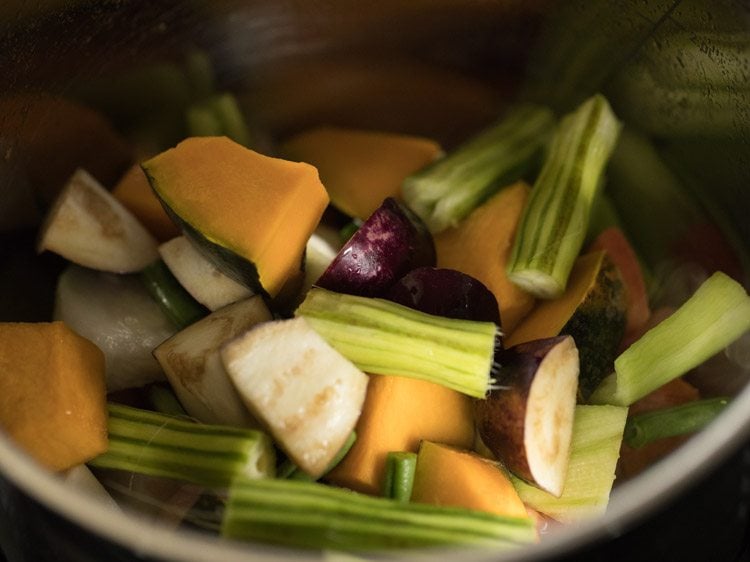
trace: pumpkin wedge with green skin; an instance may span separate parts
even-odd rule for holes
[[[300,272],[305,245],[317,225],[329,200],[315,167],[265,156],[248,149],[225,137],[193,137],[141,164],[151,186],[167,212],[204,255],[229,276],[257,291],[273,298],[278,295],[285,282]]]
[[[573,266],[566,290],[560,298],[540,301],[504,341],[504,346],[508,348],[524,342],[561,335],[572,335],[578,349],[580,358],[579,398],[585,400],[604,378],[613,371],[613,364],[625,328],[627,305],[625,288],[619,271],[604,250],[581,255]]]

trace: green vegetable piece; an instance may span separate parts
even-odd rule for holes
[[[529,518],[502,517],[484,512],[422,504],[400,502],[392,499],[370,496],[317,483],[291,480],[265,479],[261,480],[237,480],[231,488],[221,532],[224,537],[259,541],[293,547],[328,549],[361,552],[394,548],[463,545],[490,547],[494,549],[514,547],[535,540],[535,527]]]
[[[288,478],[298,480],[314,481],[315,480],[312,476],[298,468],[290,459],[286,459],[279,469],[278,478]],[[356,441],[356,432],[352,431],[347,439],[344,443],[339,451],[333,458],[324,472],[323,476],[334,468],[345,457]]]
[[[275,454],[270,438],[262,431],[195,423],[171,416],[112,403],[108,405],[109,415],[109,446],[108,451],[89,462],[93,467],[114,469],[181,480],[209,487],[227,487],[237,478],[264,478],[274,476]]]
[[[381,299],[342,294],[319,288],[312,288],[294,314],[302,317],[333,347],[363,371],[368,373],[405,376],[434,382],[474,397],[483,398],[492,381],[490,377],[498,327],[493,323],[452,319],[430,315]]]
[[[387,453],[386,460],[383,493],[384,497],[391,498],[403,502],[409,502],[411,497],[416,470],[417,458],[417,453],[398,451]]]
[[[251,134],[236,98],[232,93],[223,93],[213,96],[208,102],[214,114],[220,125],[223,134],[243,146],[250,147],[252,143],[252,138]]]
[[[209,310],[196,301],[180,284],[163,261],[159,259],[142,270],[140,274],[141,278],[149,292],[159,305],[162,310],[179,331],[209,314]]]
[[[703,428],[716,418],[724,409],[728,403],[728,399],[724,397],[694,401],[670,408],[648,412],[634,416],[628,420],[625,430],[625,443],[631,447],[638,448],[660,439],[692,433]]]
[[[169,388],[160,384],[151,384],[146,391],[149,402],[155,411],[168,415],[187,418],[188,414],[182,406],[174,392]]]
[[[358,219],[354,219],[348,223],[340,229],[339,234],[339,238],[342,244],[345,244],[357,231],[362,225],[362,221]]]
[[[750,327],[750,298],[740,284],[722,272],[716,272],[700,286],[693,296],[668,318],[650,330],[632,345],[615,360],[615,372],[603,380],[590,399],[591,403],[628,406],[652,391],[702,363],[743,335]]]
[[[577,110],[563,118],[541,172],[535,183],[520,222],[507,268],[508,276],[513,283],[541,298],[556,298],[564,292],[572,265],[579,254],[586,234],[591,208],[600,186],[603,170],[618,138],[620,125],[604,96],[595,95],[582,104]]]
[[[207,52],[201,49],[196,48],[189,51],[184,58],[184,70],[190,86],[192,95],[194,99],[203,99],[211,95],[215,89],[215,79],[213,67],[211,60]]]
[[[431,232],[436,233],[456,224],[499,189],[516,181],[531,169],[547,142],[554,126],[554,116],[549,108],[532,105],[522,105],[513,108],[496,124],[471,139],[443,158],[406,178],[402,186],[404,200],[426,223]]]
[[[572,523],[604,513],[609,501],[609,497],[615,477],[615,470],[619,456],[627,414],[627,408],[612,406],[577,405],[575,412],[569,464],[562,495],[558,498],[513,476],[512,481],[522,501],[534,509],[563,523]]]
[[[219,136],[223,134],[223,129],[222,124],[211,107],[204,103],[201,103],[190,106],[187,110],[186,118],[187,122],[187,128],[190,136]]]

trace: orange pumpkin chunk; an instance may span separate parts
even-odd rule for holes
[[[272,297],[277,295],[286,281],[299,272],[305,246],[330,200],[313,166],[261,155],[225,137],[193,137],[143,163],[143,167],[156,194],[181,222],[186,223],[206,240],[232,253],[251,266],[261,287]]]
[[[47,323],[0,323],[0,424],[7,433],[35,459],[52,470],[64,470],[87,461],[106,451],[108,445],[104,354],[92,342],[78,335],[61,322]]]
[[[334,206],[350,216],[365,220],[378,208],[386,197],[401,198],[401,184],[406,177],[434,161],[442,152],[440,145],[435,141],[425,138],[392,133],[328,127],[320,127],[302,133],[290,139],[282,145],[281,150],[285,157],[309,163],[317,167]]]
[[[356,428],[357,439],[345,458],[325,477],[333,483],[363,492],[377,495],[381,492],[387,453],[393,451],[417,451],[422,440],[431,440],[466,448],[471,447],[474,439],[474,428],[470,398],[436,383],[404,377],[388,375],[370,375],[366,398]]]
[[[527,511],[510,480],[496,463],[473,453],[429,441],[423,441],[419,449],[411,501],[444,506],[463,507],[511,517],[528,517]]]
[[[164,210],[158,199],[154,194],[144,173],[140,166],[136,164],[129,169],[114,187],[112,193],[160,242],[166,241],[179,235],[181,230],[173,223]]]
[[[451,268],[473,276],[487,286],[497,299],[500,310],[503,331],[507,334],[511,333],[518,323],[533,307],[536,299],[510,281],[505,271],[512,247],[519,220],[530,191],[528,185],[520,182],[503,189],[475,210],[456,227],[445,230],[435,236],[435,243],[438,267]]]

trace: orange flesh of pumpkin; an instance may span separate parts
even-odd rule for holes
[[[390,133],[328,127],[321,127],[296,135],[281,146],[281,153],[291,159],[309,163],[316,167],[334,205],[349,216],[365,220],[378,208],[386,197],[401,198],[401,184],[406,177],[434,161],[443,152],[437,142],[426,138]]]
[[[527,511],[511,482],[501,468],[491,461],[472,453],[429,441],[423,441],[419,449],[411,501],[441,506],[452,506],[484,511],[502,516],[517,517],[528,517]]]
[[[579,257],[572,268],[567,287],[563,295],[556,299],[541,301],[503,342],[506,347],[511,347],[517,344],[558,335],[568,321],[596,283],[605,252],[597,251]]]
[[[61,322],[47,323],[0,323],[0,424],[18,444],[39,462],[54,471],[64,470],[85,462],[106,451],[108,445],[104,354],[92,342],[78,335]]]
[[[265,156],[244,147],[224,137],[195,137],[184,140],[176,147],[164,152],[143,164],[155,190],[173,211],[211,241],[232,251],[256,265],[260,283],[271,296],[277,295],[286,280],[299,270],[301,257],[307,241],[314,230],[329,200],[314,166]]]
[[[126,141],[103,115],[90,108],[68,99],[48,94],[30,93],[21,93],[0,96],[0,138],[12,139],[18,143],[11,156],[20,159],[36,194],[44,202],[51,203],[77,168],[84,168],[105,186],[112,186],[133,161],[133,151]]]
[[[588,251],[605,250],[620,272],[626,288],[628,304],[626,319],[625,338],[632,335],[641,329],[647,322],[651,312],[649,306],[647,291],[641,267],[635,252],[622,231],[616,227],[609,227],[600,233],[590,246]]]
[[[468,397],[452,390],[431,382],[404,377],[385,375],[370,375],[366,398],[356,428],[357,438],[352,448],[343,459],[325,478],[332,483],[366,493],[381,495],[386,455],[392,451],[417,451],[422,440],[430,440],[465,448],[471,447],[474,439],[474,429],[471,402]]]
[[[116,198],[161,242],[165,241],[180,235],[180,230],[167,215],[158,199],[153,192],[147,178],[139,164],[131,166],[113,189],[112,194]]]
[[[486,285],[495,296],[499,304],[503,333],[511,334],[519,322],[534,307],[535,297],[511,283],[506,274],[506,266],[512,247],[519,220],[530,191],[529,185],[520,182],[503,189],[475,210],[456,227],[442,232],[435,236],[438,267],[455,269],[474,277]]]

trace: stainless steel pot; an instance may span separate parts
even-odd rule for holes
[[[134,0],[30,2],[6,0],[0,6],[0,95],[45,91],[73,96],[107,111],[119,127],[133,132],[142,114],[154,119],[182,100],[173,83],[144,83],[140,92],[128,84],[130,100],[120,94],[133,69],[174,61],[196,47],[208,54],[222,88],[236,91],[256,127],[273,139],[318,122],[434,135],[448,148],[494,118],[511,99],[523,97],[544,101],[563,111],[594,90],[607,91],[624,120],[647,133],[682,165],[686,177],[713,218],[726,226],[737,256],[750,251],[750,162],[750,8],[740,0],[525,1],[431,0],[367,2],[281,0],[274,2],[244,0],[138,2]],[[197,532],[172,531],[108,509],[62,484],[27,459],[0,432],[0,542],[9,560],[167,559],[202,560],[308,559],[313,555],[220,541]],[[741,453],[750,438],[750,359],[737,356],[716,360],[722,376],[704,375],[714,392],[731,392],[735,400],[719,420],[639,477],[615,488],[607,515],[549,536],[541,544],[491,559],[532,560],[582,556],[627,538],[631,528],[661,529],[657,514],[679,498],[691,498],[699,481],[723,481],[723,492],[709,491],[706,518],[727,517],[746,526],[748,500],[742,489],[750,473]],[[32,257],[34,216],[25,215],[15,196],[4,196],[0,213],[4,219],[0,308],[2,320],[40,320],[49,314],[57,262]],[[0,106],[0,140],[6,159],[0,162],[0,195],[35,175],[14,166],[12,147],[34,120],[18,119]],[[634,104],[633,77],[651,73],[650,95]],[[733,536],[724,554],[738,549],[742,536]],[[677,542],[688,546],[696,537],[689,529]],[[474,552],[460,552],[463,561],[487,558]],[[722,515],[710,506],[729,506]],[[738,269],[747,286],[748,269]],[[638,559],[653,559],[645,550]]]

